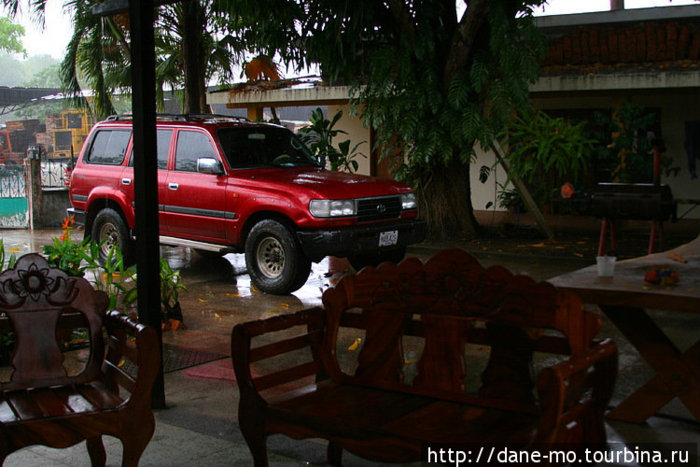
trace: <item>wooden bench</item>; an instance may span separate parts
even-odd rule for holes
[[[525,276],[514,276],[502,267],[483,268],[472,256],[460,250],[444,250],[423,264],[415,258],[405,260],[398,266],[388,263],[348,276],[323,294],[323,307],[234,326],[232,334],[233,364],[240,391],[239,423],[257,466],[267,466],[266,437],[277,432],[296,439],[321,438],[329,440],[328,462],[339,466],[343,449],[374,461],[405,462],[420,460],[426,446],[485,446],[495,443],[518,449],[540,444],[573,443],[580,447],[603,447],[606,443],[603,416],[613,389],[617,367],[617,349],[612,341],[593,341],[601,326],[600,316],[584,310],[578,298]],[[539,368],[537,379],[533,379],[533,368]]]
[[[15,347],[8,370],[9,377],[0,383],[0,465],[9,454],[23,447],[39,444],[57,448],[69,447],[86,439],[92,466],[105,466],[106,456],[101,436],[110,435],[120,439],[123,445],[123,466],[136,466],[154,431],[155,422],[151,407],[151,389],[158,370],[160,356],[156,332],[115,311],[106,312],[109,300],[104,292],[94,290],[86,279],[67,276],[62,270],[51,268],[44,258],[37,254],[28,254],[21,257],[14,268],[0,274],[0,329],[4,339],[14,339]],[[73,351],[68,344],[74,330],[82,331],[90,347]]]

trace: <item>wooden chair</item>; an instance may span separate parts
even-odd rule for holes
[[[389,263],[348,276],[323,294],[324,307],[236,325],[232,334],[232,357],[240,392],[239,423],[257,467],[267,466],[266,438],[275,432],[295,438],[323,438],[329,441],[329,464],[340,465],[343,448],[370,460],[396,462],[425,461],[425,448],[432,446],[472,447],[502,445],[518,450],[556,445],[577,449],[604,447],[606,440],[603,415],[612,393],[617,367],[617,351],[613,342],[594,339],[602,323],[601,317],[585,310],[577,296],[558,292],[550,283],[538,283],[526,276],[515,276],[502,267],[483,268],[471,255],[459,250],[443,250],[424,264],[413,257],[396,266]],[[283,359],[282,364],[268,364],[270,359]],[[535,378],[535,356],[541,367]],[[351,352],[357,358],[348,362]]]
[[[155,429],[155,422],[151,407],[151,388],[158,371],[160,356],[156,332],[115,311],[106,312],[109,300],[104,292],[94,290],[86,279],[67,276],[62,270],[51,268],[43,257],[37,254],[26,254],[18,260],[15,267],[0,274],[0,330],[5,337],[14,335],[15,349],[11,359],[11,377],[0,384],[0,465],[10,453],[27,446],[39,444],[57,448],[65,448],[86,440],[92,466],[105,466],[106,456],[101,436],[110,435],[120,439],[123,445],[123,466],[136,466]],[[73,329],[81,329],[87,336],[87,356],[83,368],[75,373],[68,371],[65,344]]]

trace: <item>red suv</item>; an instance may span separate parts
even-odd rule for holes
[[[210,254],[244,253],[252,281],[260,290],[275,294],[287,294],[300,288],[307,281],[312,261],[317,262],[329,255],[349,258],[355,268],[387,260],[398,261],[403,257],[407,245],[422,241],[425,236],[425,223],[418,219],[414,194],[408,186],[394,181],[325,170],[296,136],[284,127],[227,116],[176,116],[159,116],[157,124],[157,147],[160,243],[188,247]],[[94,126],[82,150],[71,177],[69,213],[85,226],[85,234],[103,245],[102,254],[106,255],[112,244],[119,245],[127,260],[133,256],[134,201],[131,118],[122,116],[113,116]]]

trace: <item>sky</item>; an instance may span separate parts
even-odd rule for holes
[[[71,18],[70,14],[63,13],[63,0],[48,0],[45,18],[45,28],[42,30],[41,26],[29,19],[29,16],[22,11],[14,21],[25,27],[25,35],[23,39],[23,43],[28,55],[38,55],[47,54],[57,59],[62,59],[65,53],[66,48],[72,34]]]
[[[70,16],[63,11],[63,0],[48,0],[45,25],[44,29],[32,22],[26,14],[22,14],[15,20],[25,27],[25,36],[23,42],[28,55],[36,55],[47,54],[57,59],[62,59],[71,36],[72,30]],[[550,0],[545,6],[538,9],[537,15],[552,15],[591,11],[600,11],[609,10],[610,0],[587,0],[583,2],[579,0]],[[630,9],[635,8],[673,6],[698,3],[694,0],[625,0],[625,7]]]

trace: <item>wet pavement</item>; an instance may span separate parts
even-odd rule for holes
[[[308,281],[300,290],[289,296],[272,296],[257,291],[247,275],[243,255],[229,255],[215,259],[204,257],[186,248],[162,247],[161,253],[172,267],[180,270],[187,289],[180,296],[185,328],[164,333],[164,343],[172,348],[185,349],[202,358],[202,362],[165,373],[166,402],[169,408],[156,411],[157,425],[156,434],[143,456],[141,466],[198,465],[252,465],[250,456],[237,424],[238,394],[229,357],[231,329],[236,323],[288,313],[321,304],[321,294],[351,268],[346,261],[330,257],[314,265]],[[569,239],[545,242],[535,239],[444,242],[439,244],[422,244],[409,249],[408,255],[426,259],[439,249],[457,246],[470,251],[486,266],[499,264],[515,272],[542,280],[592,264],[597,240],[594,233]],[[607,426],[610,440],[630,443],[697,442],[700,427],[679,403],[671,403],[658,415],[642,426],[612,421]],[[648,379],[652,372],[613,326],[606,322],[601,335],[614,338],[620,350],[620,373],[613,402],[619,400]],[[325,445],[316,441],[293,441],[281,436],[272,436],[268,443],[272,465],[325,465]],[[69,449],[63,451],[34,446],[9,456],[5,466],[90,465],[84,443]],[[62,233],[57,229],[30,232],[23,230],[0,230],[6,251],[19,255],[31,251],[39,251]],[[695,340],[700,316],[676,317],[663,317],[668,333],[680,342],[681,351]],[[106,443],[109,465],[119,465],[121,457],[119,441],[111,439]],[[669,248],[697,236],[696,232],[666,241]],[[343,465],[376,465],[348,455]],[[82,234],[76,231],[74,238],[82,238]]]

